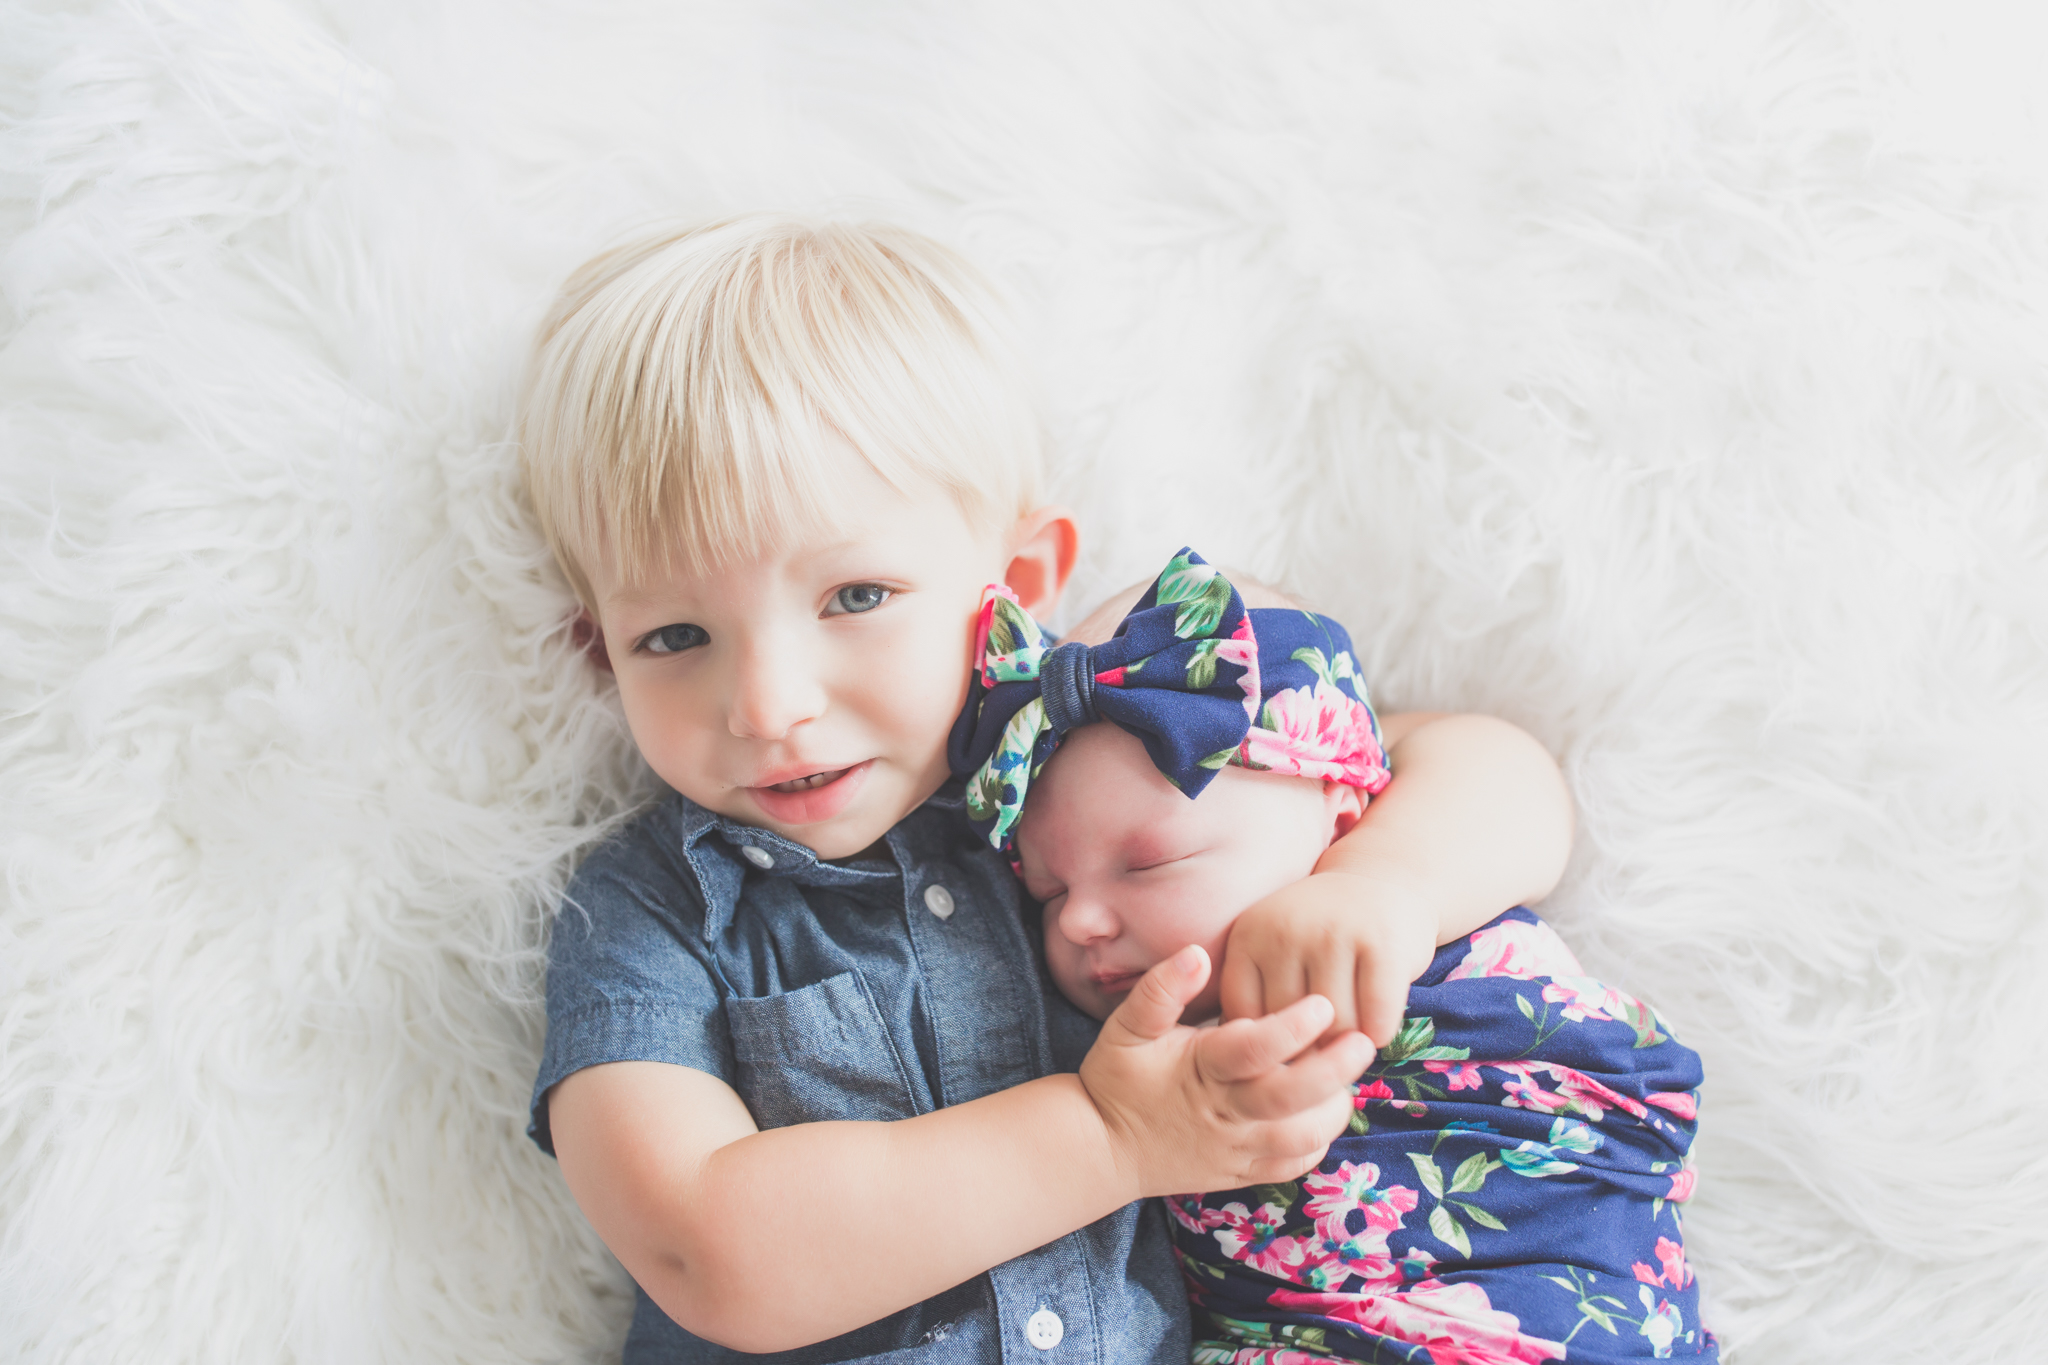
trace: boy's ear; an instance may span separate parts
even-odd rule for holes
[[[1003,578],[1028,613],[1041,618],[1048,615],[1056,605],[1075,564],[1078,552],[1078,528],[1071,510],[1061,506],[1049,504],[1021,517],[1012,536],[1013,554]]]
[[[1343,838],[1362,819],[1367,799],[1361,789],[1342,782],[1326,779],[1323,783],[1326,811],[1332,823],[1331,843]]]
[[[609,673],[613,671],[603,633],[597,622],[587,609],[579,613],[572,626],[572,641],[584,651],[594,665],[602,672]]]

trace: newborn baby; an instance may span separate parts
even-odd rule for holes
[[[1411,990],[1405,1024],[1356,1084],[1355,1117],[1315,1170],[1294,1182],[1168,1200],[1195,1317],[1195,1361],[1255,1365],[1324,1359],[1449,1363],[1718,1356],[1712,1336],[1702,1330],[1677,1207],[1688,1198],[1699,1063],[1641,1002],[1587,977],[1560,939],[1532,913],[1517,907],[1440,951]],[[1253,610],[1221,574],[1185,549],[1118,624],[1099,612],[1059,651],[996,589],[984,603],[980,674],[955,737],[955,766],[970,774],[968,812],[1043,903],[1046,957],[1058,986],[1078,1007],[1104,1019],[1148,968],[1195,942],[1219,962],[1234,918],[1268,893],[1303,877],[1388,779],[1385,758],[1343,628],[1258,589]],[[1186,1015],[1191,1023],[1217,1011],[1215,975]]]

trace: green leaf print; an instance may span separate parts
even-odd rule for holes
[[[1421,1182],[1428,1193],[1435,1198],[1441,1200],[1444,1194],[1444,1189],[1441,1171],[1432,1158],[1424,1154],[1411,1152],[1407,1154]]]
[[[1636,1033],[1635,1048],[1651,1047],[1666,1041],[1668,1036],[1659,1031],[1654,1013],[1649,1007],[1635,1000],[1625,998],[1624,1018]]]
[[[1307,664],[1316,675],[1320,681],[1333,687],[1336,685],[1330,662],[1321,649],[1313,646],[1303,646],[1294,650],[1290,656],[1293,660]]]
[[[1041,676],[1042,661],[1047,651],[1038,646],[1025,646],[1003,656],[985,661],[985,667],[996,683],[1029,681]]]
[[[1197,765],[1206,769],[1217,770],[1226,765],[1237,755],[1238,750],[1233,748],[1218,751],[1199,760]]]
[[[1187,686],[1192,690],[1204,690],[1214,685],[1217,670],[1216,657],[1220,642],[1212,638],[1200,641],[1187,662],[1185,672]]]
[[[1199,595],[1180,603],[1176,612],[1175,633],[1178,638],[1189,639],[1209,635],[1217,629],[1224,610],[1228,607],[1232,591],[1227,581],[1217,576],[1209,582]]]
[[[1506,1226],[1494,1215],[1480,1206],[1466,1201],[1460,1201],[1458,1207],[1476,1222],[1493,1230],[1506,1231]]]
[[[1035,622],[1017,606],[1006,599],[998,597],[993,604],[989,635],[990,652],[1001,654],[1014,653],[1021,645],[1041,643]]]
[[[966,808],[970,818],[978,821],[992,818],[1000,806],[1005,781],[990,761],[983,764],[967,787],[965,795]]]
[[[1439,1204],[1431,1210],[1428,1222],[1431,1232],[1440,1240],[1456,1248],[1463,1255],[1468,1257],[1472,1254],[1469,1239],[1465,1230],[1444,1205]]]
[[[1273,1204],[1285,1208],[1291,1208],[1300,1198],[1300,1188],[1298,1182],[1286,1182],[1264,1184],[1254,1187],[1254,1192],[1260,1205]]]
[[[1384,1065],[1409,1061],[1448,1060],[1467,1060],[1470,1055],[1470,1049],[1434,1046],[1434,1023],[1428,1016],[1411,1016],[1404,1019],[1399,1033],[1379,1054],[1379,1064]]]
[[[1534,1009],[1527,998],[1517,993],[1515,997],[1518,1009],[1526,1019],[1534,1023]]]
[[[1449,1189],[1454,1193],[1471,1193],[1481,1189],[1487,1177],[1500,1163],[1492,1161],[1484,1151],[1472,1155],[1462,1162],[1454,1173]]]
[[[1159,577],[1157,601],[1161,604],[1174,604],[1196,597],[1218,576],[1214,565],[1193,563],[1186,552],[1178,555],[1168,564]]]

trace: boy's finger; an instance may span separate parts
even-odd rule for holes
[[[1148,1041],[1160,1038],[1177,1026],[1185,1006],[1205,985],[1211,969],[1206,951],[1198,945],[1189,945],[1147,971],[1105,1023],[1105,1033],[1118,1028],[1132,1040]]]
[[[1325,1029],[1332,1006],[1323,996],[1309,996],[1286,1009],[1252,1020],[1239,1020],[1206,1033],[1196,1044],[1196,1058],[1205,1075],[1223,1083],[1234,1084],[1266,1074],[1298,1054]]]
[[[1285,1179],[1291,1179],[1322,1161],[1330,1143],[1345,1131],[1351,1111],[1347,1097],[1334,1097],[1313,1110],[1294,1116],[1283,1122],[1267,1125],[1262,1131],[1259,1146],[1266,1158],[1278,1164],[1299,1163]],[[1253,1157],[1252,1164],[1260,1164],[1260,1158]]]
[[[1246,1117],[1266,1122],[1317,1109],[1336,1102],[1339,1112],[1348,1117],[1354,1084],[1370,1065],[1374,1054],[1369,1041],[1360,1032],[1348,1031],[1300,1056],[1288,1065],[1235,1086],[1231,1099],[1232,1107]]]

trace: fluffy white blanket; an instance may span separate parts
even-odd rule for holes
[[[41,3],[3,7],[0,701],[6,871],[0,945],[0,1355],[28,1361],[545,1361],[604,1358],[623,1332],[622,1279],[521,1127],[540,1029],[536,944],[572,853],[645,790],[608,699],[565,639],[566,596],[521,511],[504,433],[528,331],[554,281],[591,250],[645,219],[765,206],[854,208],[958,242],[1016,292],[1030,321],[1067,497],[1089,534],[1075,606],[1187,542],[1312,594],[1350,621],[1384,706],[1488,709],[1528,727],[1562,756],[1583,816],[1572,875],[1546,908],[1591,967],[1658,1001],[1708,1061],[1702,1184],[1689,1224],[1714,1323],[1739,1364],[2037,1360],[2048,1328],[2048,1104],[2031,1061],[2048,1020],[2048,501],[2048,220],[2036,22],[1986,9],[1745,5],[745,4]]]

